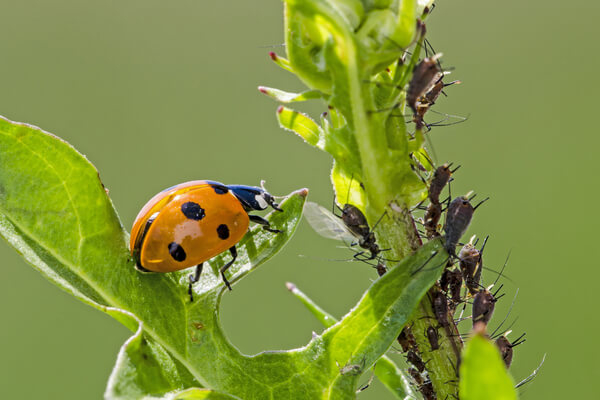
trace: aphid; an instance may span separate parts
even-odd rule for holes
[[[471,204],[469,198],[462,196],[454,199],[448,207],[445,226],[446,239],[445,248],[451,256],[456,256],[455,249],[460,239],[464,234],[469,226],[474,212],[479,206],[489,198],[482,201],[474,207]]]
[[[359,245],[371,252],[373,259],[379,252],[379,248],[375,241],[375,237],[369,226],[366,218],[360,209],[350,204],[345,204],[342,210],[342,220],[345,226],[351,231],[353,235],[359,239]]]
[[[446,87],[456,84],[460,84],[462,81],[456,80],[445,84],[442,80],[444,78],[440,78],[423,97],[420,101],[420,103],[427,104],[430,108],[430,106],[434,105],[440,94],[444,94],[443,89]]]
[[[430,344],[431,348],[431,352],[432,351],[439,349],[439,337],[437,331],[434,327],[430,325],[426,330],[426,335]]]
[[[435,103],[440,94],[444,93],[443,89],[448,86],[461,83],[460,81],[456,80],[445,84],[442,80],[443,74],[424,95],[419,98],[415,105],[416,111],[413,116],[413,121],[417,126],[418,129],[423,126],[424,122],[423,120],[426,113]]]
[[[437,397],[434,390],[432,382],[428,380],[422,384],[419,388],[419,390],[423,396],[424,400],[435,400],[438,398]]]
[[[495,285],[500,277],[502,272],[504,269],[508,260],[508,256],[500,274],[494,282],[488,289],[484,289],[480,291],[474,296],[472,308],[472,313],[473,327],[477,322],[482,322],[486,327],[492,316],[497,300],[505,294],[498,296],[498,292],[502,289],[503,285],[501,285],[493,294],[488,290]]]
[[[425,364],[417,353],[413,350],[409,350],[406,355],[407,359],[407,361],[411,363],[419,372],[423,372],[425,369]]]
[[[480,250],[476,249],[472,241],[466,244],[460,251],[458,256],[459,260],[459,264],[466,286],[471,294],[474,295],[479,291],[480,287],[481,273],[483,268],[482,261],[482,255],[489,236],[486,237]]]
[[[449,283],[450,279],[449,275],[450,273],[450,269],[452,266],[452,264],[448,263],[438,282],[442,291],[447,293],[449,288]]]
[[[428,207],[424,217],[423,217],[425,229],[425,235],[430,239],[440,236],[438,229],[438,224],[442,215],[442,206],[440,203],[440,195],[445,186],[450,182],[452,175],[460,166],[460,165],[453,170],[449,169],[452,164],[447,163],[436,168],[436,169],[429,185],[429,201],[431,202]]]
[[[460,239],[464,234],[470,224],[474,210],[474,209],[469,200],[466,196],[461,196],[453,200],[448,207],[446,219],[446,223],[444,228],[446,235],[446,248],[451,255],[455,255],[455,249]]]
[[[416,342],[414,335],[413,335],[410,327],[406,326],[405,326],[398,336],[397,340],[401,346],[403,350],[403,352],[406,352],[417,347]]]
[[[237,256],[236,245],[247,232],[250,221],[263,225],[263,229],[276,233],[281,231],[271,228],[268,221],[262,217],[248,214],[249,211],[264,210],[270,206],[276,210],[281,211],[274,199],[264,188],[236,185],[225,185],[219,182],[202,180],[183,183],[162,191],[151,199],[142,209],[136,218],[131,232],[130,243],[131,253],[136,262],[136,269],[145,272],[172,272],[196,266],[196,272],[189,277],[189,295],[193,302],[192,284],[198,281],[202,270],[203,262],[227,250],[231,253],[233,259],[222,267],[220,271],[223,281],[231,291],[231,287],[224,273],[234,262]]]
[[[369,228],[365,215],[356,207],[349,204],[344,205],[341,216],[336,215],[318,204],[313,202],[306,202],[304,210],[304,214],[312,228],[319,234],[324,237],[338,240],[342,240],[351,243],[358,243],[359,246],[371,253],[367,260],[375,259],[381,251],[375,240],[375,235]],[[355,254],[355,259],[362,254],[362,252]]]
[[[494,310],[497,299],[495,297],[488,289],[484,289],[476,294],[473,301],[472,310],[472,314],[473,326],[478,322],[483,322],[486,326],[491,319]]]
[[[506,334],[499,337],[495,342],[499,350],[507,368],[509,368],[512,362],[513,356],[513,348],[527,341],[523,338],[525,335],[525,333],[518,338],[512,343],[508,340],[506,335],[511,332],[507,332]]]
[[[440,236],[438,229],[438,224],[442,214],[442,205],[438,203],[430,203],[425,213],[424,218],[424,225],[426,237],[430,239]]]
[[[379,276],[383,276],[387,271],[386,265],[380,262],[375,266],[375,268]]]
[[[417,103],[420,98],[425,95],[428,90],[444,75],[438,65],[438,60],[441,56],[441,54],[437,54],[431,57],[427,57],[420,61],[414,68],[412,77],[407,90],[406,99],[407,103],[415,115],[417,114]]]
[[[454,307],[458,304],[462,302],[461,292],[463,279],[463,276],[460,270],[456,269],[453,269],[449,271],[448,275],[449,289],[452,302]]]
[[[433,292],[432,306],[434,314],[439,324],[443,327],[449,326],[448,315],[448,309],[446,296],[440,291],[437,290]]]
[[[361,374],[363,369],[365,365],[366,357],[363,357],[363,358],[360,363],[361,364],[350,364],[350,362],[348,362],[345,366],[341,367],[340,366],[338,362],[336,360],[336,364],[338,367],[339,371],[341,375],[349,375],[353,376]]]
[[[410,367],[408,370],[409,375],[411,376],[417,385],[418,386],[422,385],[424,381],[423,377],[419,371],[418,371],[414,368]]]
[[[452,175],[460,166],[456,167],[453,171],[449,168],[453,165],[452,164],[445,163],[437,168],[434,173],[433,177],[429,186],[429,193],[428,195],[431,203],[439,204],[439,197],[443,189],[448,183],[450,180]]]

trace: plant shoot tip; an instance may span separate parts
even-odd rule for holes
[[[308,193],[309,193],[309,189],[307,188],[303,188],[298,190],[294,193],[296,194],[303,197],[307,197]]]

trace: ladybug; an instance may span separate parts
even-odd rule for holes
[[[229,249],[233,259],[219,269],[224,282],[230,291],[231,286],[224,273],[234,262],[237,256],[236,245],[247,232],[250,221],[263,225],[264,230],[278,234],[282,231],[270,228],[270,223],[260,216],[247,214],[254,210],[264,210],[270,206],[277,211],[282,211],[274,201],[274,197],[263,188],[239,185],[225,185],[216,181],[199,180],[184,183],[168,188],[154,196],[141,210],[136,218],[131,232],[130,243],[131,254],[135,260],[137,269],[144,272],[172,272],[196,266],[195,273],[189,275],[189,295],[193,302],[192,285],[199,280],[204,262]]]

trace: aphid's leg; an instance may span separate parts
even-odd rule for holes
[[[356,392],[357,393],[359,393],[367,389],[371,384],[374,379],[375,375],[374,373],[375,367],[375,363],[372,368],[373,374],[372,372],[371,376],[366,384],[360,387]]]
[[[197,265],[194,273],[189,275],[189,282],[188,293],[190,297],[190,302],[193,302],[193,296],[192,285],[198,281],[200,277],[202,271],[203,265],[203,263],[199,263],[201,264]]]
[[[260,216],[254,215],[249,215],[249,218],[252,222],[257,223],[263,225],[263,229],[273,233],[280,233],[283,231],[276,229],[274,229],[270,228],[270,222]]]
[[[229,282],[225,276],[225,273],[230,266],[234,263],[237,257],[237,250],[234,244],[229,250],[233,258],[232,260],[223,266],[220,270],[221,275],[224,282],[229,290],[232,290],[231,286]]]
[[[417,273],[421,271],[437,254],[439,252],[435,251],[423,264],[413,271],[411,272],[411,276],[413,276]],[[447,263],[447,260],[441,264],[426,270],[427,271],[431,270],[436,269],[443,266]]]

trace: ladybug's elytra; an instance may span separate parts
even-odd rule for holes
[[[192,300],[192,284],[198,281],[202,270],[203,262],[229,249],[233,259],[220,269],[223,281],[231,291],[231,287],[224,273],[233,263],[237,256],[236,245],[247,232],[250,221],[263,225],[264,229],[278,234],[280,230],[271,229],[268,220],[256,215],[248,215],[249,211],[264,210],[270,206],[276,210],[281,211],[271,194],[259,187],[236,185],[226,185],[213,181],[200,180],[183,183],[167,189],[154,196],[142,209],[136,218],[131,232],[130,245],[131,253],[135,260],[137,269],[146,272],[170,272],[196,266],[196,270],[189,278],[189,293]]]

